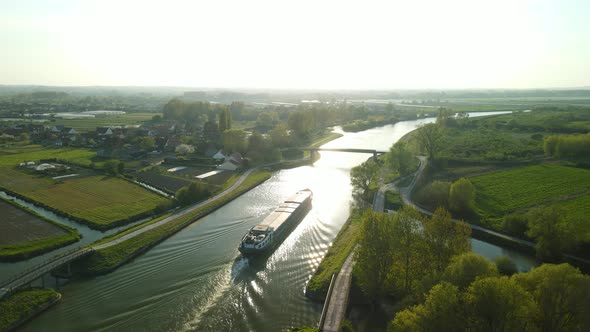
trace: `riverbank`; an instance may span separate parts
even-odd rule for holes
[[[119,242],[115,241],[129,234],[127,231],[111,238],[109,242],[95,246],[96,250],[85,258],[80,261],[75,263],[73,267],[75,272],[82,275],[98,275],[108,273],[143,253],[152,247],[189,225],[208,214],[216,210],[270,178],[270,174],[268,171],[256,170],[247,176],[245,180],[229,193],[198,208],[183,214],[171,221],[150,229],[128,239]]]
[[[357,242],[359,232],[361,216],[359,210],[353,210],[347,221],[345,223],[334,240],[332,245],[323,258],[320,264],[312,277],[308,283],[305,290],[305,295],[312,300],[320,302],[324,301],[331,281],[332,275],[338,273],[348,256],[352,251]]]
[[[13,331],[34,317],[56,304],[61,300],[61,294],[51,289],[37,289],[18,292],[5,299],[0,300],[0,332]]]
[[[63,234],[33,240],[7,244],[0,244],[0,262],[14,262],[24,260],[68,245],[76,242],[80,240],[81,236],[75,229],[50,220],[27,208],[20,205],[9,199],[0,198],[0,203],[7,204],[6,208],[15,208],[19,211],[23,211],[39,222],[48,223],[52,225],[63,232]],[[23,232],[23,229],[40,226],[37,224],[31,223],[29,219],[23,219],[19,224],[19,229],[14,229],[14,231]],[[10,218],[10,215],[3,215],[4,218]],[[7,213],[11,211],[2,211]],[[3,231],[10,231],[5,229]]]

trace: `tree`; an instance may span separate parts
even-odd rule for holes
[[[431,289],[426,297],[425,303],[409,308],[397,313],[394,320],[388,327],[387,332],[408,331],[461,331],[465,329],[464,309],[461,300],[461,294],[456,286],[445,282],[442,282]]]
[[[393,219],[386,214],[373,212],[368,210],[362,215],[358,246],[355,253],[356,264],[354,265],[355,274],[358,278],[358,283],[362,291],[372,300],[376,301],[384,295],[385,282],[390,272],[394,258],[394,242]]]
[[[351,183],[353,187],[353,193],[359,198],[358,203],[364,204],[370,202],[371,198],[369,197],[370,193],[370,184],[372,180],[375,176],[379,168],[377,164],[371,160],[369,160],[351,169]]]
[[[449,204],[449,196],[450,188],[451,184],[449,182],[436,180],[420,189],[416,195],[417,200],[421,205],[425,205],[433,209],[440,207],[448,208]]]
[[[430,160],[434,160],[442,145],[442,141],[443,131],[440,125],[433,123],[423,125],[417,131],[418,139],[423,149],[427,151]]]
[[[177,154],[184,155],[190,154],[194,152],[195,150],[193,146],[192,145],[184,144],[179,144],[175,149],[175,151]]]
[[[475,194],[474,186],[472,185],[471,181],[465,178],[461,178],[452,184],[450,188],[449,198],[449,202],[450,208],[454,211],[464,214],[471,212],[474,206]]]
[[[517,274],[512,277],[516,282],[531,294],[538,306],[538,311],[534,312],[534,322],[540,331],[590,331],[590,277],[582,273],[577,269],[566,263],[557,265],[551,264],[544,264],[527,273]]]
[[[467,311],[469,330],[476,331],[524,331],[527,327],[532,325],[532,319],[536,306],[531,295],[517,283],[513,280],[504,276],[479,279],[475,281],[470,285],[464,298]]]
[[[505,256],[499,256],[493,259],[495,265],[496,265],[498,272],[502,275],[510,276],[514,274],[518,273],[518,269],[516,265],[509,257]]]
[[[106,172],[112,175],[115,175],[119,173],[119,164],[122,163],[118,160],[109,160],[105,162],[103,167]]]
[[[554,206],[534,208],[527,213],[529,229],[526,234],[530,237],[535,239],[537,255],[540,259],[552,261],[560,259],[564,251],[571,249],[577,245],[583,233],[577,231],[577,220],[566,220],[565,211]]]
[[[498,272],[496,266],[492,264],[489,260],[482,256],[471,252],[468,252],[463,254],[453,257],[451,263],[446,267],[443,279],[458,287],[461,289],[465,289],[474,281],[478,278],[487,277],[493,277],[498,276]]]
[[[246,132],[240,129],[229,129],[222,133],[223,139],[222,138],[224,150],[227,152],[236,152],[245,153],[246,149]]]
[[[398,142],[391,147],[389,151],[386,155],[386,160],[389,167],[393,170],[399,172],[400,175],[406,175],[412,170],[412,166],[414,161],[414,157],[408,148],[406,142]]]
[[[432,267],[435,271],[442,272],[454,256],[471,250],[470,242],[471,228],[463,222],[453,222],[449,213],[443,208],[437,208],[431,218],[425,219],[423,223],[424,227],[424,234]]]
[[[220,110],[219,115],[219,130],[222,134],[227,130],[231,129],[231,113],[229,109],[226,107],[224,107]]]
[[[155,145],[155,141],[154,138],[147,136],[145,136],[141,138],[139,145],[141,149],[146,150],[151,150],[153,149]]]
[[[256,126],[263,129],[269,129],[273,127],[278,121],[278,117],[277,113],[273,112],[260,112],[258,115],[256,122]]]
[[[124,172],[125,165],[124,162],[120,161],[117,165],[117,171],[120,175],[121,174]]]
[[[413,282],[421,277],[424,273],[424,266],[422,258],[424,249],[424,242],[421,235],[422,226],[421,221],[422,218],[416,209],[405,207],[392,216],[393,220],[394,243],[394,261],[392,274],[394,277],[393,284],[405,294],[410,294]]]
[[[221,136],[220,135],[219,127],[215,121],[208,120],[204,125],[203,128],[203,137],[207,143],[211,143],[213,144],[218,143]]]
[[[202,184],[198,184],[193,182],[190,185],[183,187],[176,192],[175,197],[181,205],[186,205],[200,201],[209,197],[210,193],[208,187]]]
[[[273,129],[268,132],[269,135],[271,139],[273,146],[281,148],[286,147],[288,146],[290,142],[290,138],[288,132],[286,128],[283,124],[277,124]]]
[[[278,157],[274,152],[268,139],[258,132],[253,132],[248,138],[248,144],[247,153],[250,158],[257,162],[265,161],[269,161],[277,159],[280,159],[280,150]]]

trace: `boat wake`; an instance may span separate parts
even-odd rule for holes
[[[235,259],[231,269],[230,277],[233,282],[238,278],[243,271],[249,267],[250,263],[248,258],[240,255],[240,256]]]

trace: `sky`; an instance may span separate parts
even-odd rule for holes
[[[224,88],[331,89],[432,89],[590,87],[590,0],[444,0],[373,1],[319,0],[236,0],[193,1],[177,0],[156,1],[110,0],[93,1],[73,0],[0,0],[0,84],[139,86],[179,86]]]

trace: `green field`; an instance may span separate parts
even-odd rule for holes
[[[89,165],[91,162],[91,158],[96,156],[96,152],[91,150],[71,148],[54,148],[44,147],[40,145],[15,145],[8,147],[0,147],[0,167],[6,166],[13,167],[24,161],[33,161],[37,162],[42,159],[51,159],[53,158],[84,165]]]
[[[151,120],[154,115],[161,115],[161,113],[128,113],[120,115],[111,115],[103,117],[88,118],[82,119],[63,119],[57,118],[53,121],[44,124],[50,126],[59,125],[63,125],[66,127],[71,127],[80,132],[92,132],[96,130],[96,127],[118,126],[131,125],[141,125],[146,121]]]
[[[58,181],[45,177],[28,174],[14,169],[4,168],[0,174],[0,186],[31,200],[42,204],[60,213],[65,214],[98,229],[108,229],[116,226],[150,214],[159,204],[168,200],[139,186],[116,177],[94,176],[66,179],[62,181]]]
[[[476,189],[476,210],[482,217],[491,218],[499,218],[511,212],[521,209],[547,203],[555,200],[566,199],[571,195],[583,193],[590,194],[590,170],[561,166],[544,164],[519,168],[478,176],[470,178]]]
[[[33,314],[44,305],[52,303],[60,299],[60,294],[51,289],[38,289],[34,290],[29,290],[16,293],[7,298],[0,301],[0,331],[7,331],[11,328],[16,328],[15,324],[20,320],[28,316]]]

